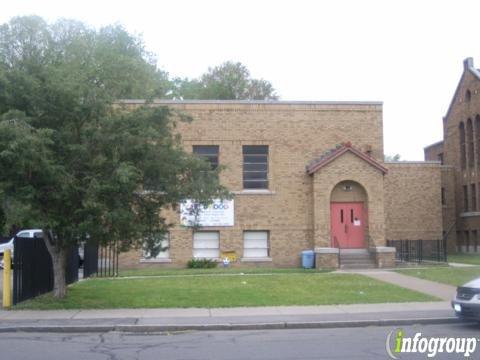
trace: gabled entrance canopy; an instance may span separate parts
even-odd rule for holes
[[[306,170],[309,175],[313,174],[323,167],[330,163],[347,152],[350,152],[373,167],[377,169],[384,174],[388,173],[388,169],[384,167],[381,163],[365,153],[353,147],[350,142],[342,144],[334,149],[331,150],[325,154],[314,160],[306,167]]]

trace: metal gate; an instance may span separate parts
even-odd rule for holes
[[[105,245],[99,245],[92,241],[87,241],[84,245],[84,253],[83,274],[84,278],[95,276],[96,277],[113,277],[118,275],[118,260],[119,256],[117,243],[113,240]]]
[[[447,247],[446,238],[438,240],[387,240],[387,246],[396,248],[396,260],[400,262],[415,262],[420,263],[424,261],[443,262],[447,262]]]

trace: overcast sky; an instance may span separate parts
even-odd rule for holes
[[[402,160],[423,160],[423,147],[442,138],[442,121],[461,75],[464,57],[473,57],[480,68],[479,23],[480,1],[455,0],[351,1],[344,0],[320,1],[262,1],[196,0],[154,1],[91,0],[73,1],[23,0],[5,1],[0,6],[0,23],[7,22],[12,16],[37,14],[52,22],[60,17],[79,19],[95,27],[115,23],[123,24],[130,32],[142,35],[148,49],[157,55],[159,66],[174,76],[197,77],[213,66],[228,60],[241,61],[250,69],[252,76],[265,78],[273,84],[282,100],[360,101],[384,101],[384,141],[386,154],[401,154]]]

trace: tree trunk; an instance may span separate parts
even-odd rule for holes
[[[64,298],[66,294],[66,256],[67,254],[66,249],[59,244],[59,242],[54,240],[53,235],[51,231],[47,231],[43,230],[43,238],[47,248],[50,254],[52,259],[54,280],[54,285],[53,294],[55,298]]]
[[[55,298],[64,298],[66,294],[66,252],[62,247],[56,255],[52,255],[52,259],[54,276],[54,287],[53,294]]]

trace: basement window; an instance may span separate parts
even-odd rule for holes
[[[168,232],[157,236],[157,243],[153,251],[148,249],[144,248],[142,261],[149,261],[153,262],[157,261],[168,260],[170,257],[169,251],[170,243],[170,235]]]
[[[207,232],[202,231],[200,232],[195,232],[193,236],[193,257],[197,259],[219,259],[219,232]]]
[[[267,258],[269,255],[269,235],[268,231],[244,231],[244,258]]]

